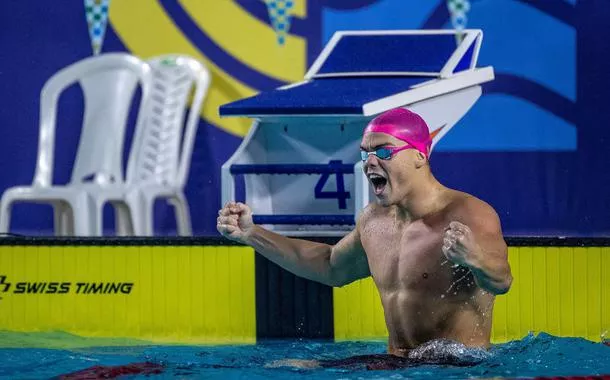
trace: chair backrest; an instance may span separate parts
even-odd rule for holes
[[[186,183],[194,141],[202,105],[210,84],[210,76],[208,70],[198,61],[188,56],[180,55],[164,55],[147,60],[152,69],[153,81],[151,96],[146,111],[146,121],[136,133],[128,164],[127,177],[127,184],[153,184],[183,187]],[[189,97],[194,88],[194,96],[186,119]]]
[[[35,186],[51,186],[54,158],[57,105],[61,93],[74,83],[79,83],[83,91],[85,106],[81,135],[71,178],[70,186],[90,181],[102,185],[123,181],[122,157],[125,132],[130,107],[139,83],[141,87],[141,100],[136,123],[136,130],[143,120],[141,116],[151,89],[151,70],[147,63],[131,55],[124,53],[110,53],[87,58],[72,64],[53,75],[45,84],[41,93],[39,150],[34,182]]]

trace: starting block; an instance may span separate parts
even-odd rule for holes
[[[252,208],[255,222],[275,232],[293,236],[341,236],[352,229],[361,210],[375,198],[362,168],[359,152],[359,146],[364,127],[374,116],[393,108],[404,107],[421,115],[428,125],[433,138],[432,151],[440,139],[459,121],[481,96],[481,84],[494,79],[493,67],[476,68],[483,35],[481,30],[464,30],[343,31],[335,33],[306,74],[304,81],[285,86],[221,106],[219,112],[222,117],[248,117],[253,119],[253,125],[237,150],[221,169],[222,202],[235,201],[246,202]]]

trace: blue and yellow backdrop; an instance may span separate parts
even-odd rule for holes
[[[216,236],[215,217],[220,204],[220,166],[231,156],[252,123],[246,119],[221,119],[217,113],[220,105],[292,82],[297,82],[336,30],[377,29],[453,28],[453,20],[446,0],[130,0],[54,2],[50,1],[1,1],[0,6],[0,100],[0,125],[3,135],[0,141],[0,192],[11,186],[30,184],[34,172],[38,133],[38,100],[43,83],[58,70],[71,63],[99,52],[127,51],[144,58],[167,53],[187,53],[203,61],[213,73],[213,83],[203,108],[186,192],[192,208],[194,234]],[[460,22],[468,28],[481,28],[485,34],[479,64],[495,66],[496,80],[484,86],[484,95],[475,106],[441,142],[432,158],[433,172],[447,185],[476,194],[498,209],[506,235],[599,236],[610,232],[608,192],[610,185],[609,161],[605,153],[610,137],[609,81],[607,39],[610,4],[603,0],[471,0]],[[63,146],[56,155],[56,183],[67,183],[79,136],[83,99],[76,87],[60,99],[58,140]],[[36,235],[52,233],[52,211],[45,206],[16,205],[13,216],[13,232]],[[173,234],[175,227],[169,206],[157,205],[156,234]],[[87,12],[95,2],[102,4],[108,18],[91,14],[87,22]]]

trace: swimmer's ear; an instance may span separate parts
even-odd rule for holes
[[[418,169],[425,165],[427,162],[426,156],[421,152],[417,151],[417,155],[416,153],[417,158],[415,162],[416,168],[418,168]]]

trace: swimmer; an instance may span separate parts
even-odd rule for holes
[[[250,207],[242,203],[229,203],[220,210],[217,225],[218,231],[227,238],[253,247],[258,253],[296,275],[334,287],[340,287],[371,275],[380,294],[388,333],[387,353],[392,357],[409,358],[409,353],[425,344],[436,341],[451,341],[469,348],[486,349],[490,347],[492,312],[495,295],[507,293],[513,280],[507,257],[507,246],[504,240],[498,215],[489,204],[469,194],[445,187],[433,176],[429,164],[431,138],[425,121],[414,112],[399,107],[375,117],[364,130],[360,148],[363,166],[377,199],[366,207],[360,215],[353,230],[334,245],[330,245],[282,236],[254,224]]]

